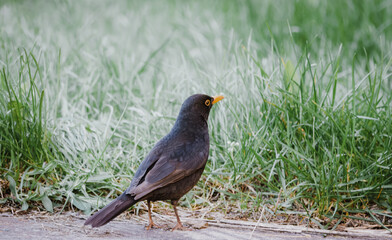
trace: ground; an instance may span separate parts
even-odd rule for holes
[[[27,214],[22,214],[2,213],[0,216],[0,239],[30,239],[34,240],[51,239],[135,239],[227,239],[270,239],[274,240],[299,239],[310,239],[314,240],[323,239],[392,239],[392,235],[384,230],[367,230],[353,229],[342,232],[317,230],[299,226],[293,226],[230,220],[204,220],[193,218],[182,217],[183,223],[193,229],[190,231],[177,231],[171,232],[169,229],[175,225],[175,218],[172,216],[154,215],[155,221],[163,227],[163,229],[144,230],[147,220],[147,215],[136,216],[130,219],[119,218],[100,228],[93,228],[84,226],[85,215],[71,212],[67,212],[60,214],[49,214],[34,212]]]

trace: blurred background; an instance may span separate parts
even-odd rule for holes
[[[387,226],[391,222],[392,166],[391,78],[392,1],[380,1],[154,1],[4,1],[0,1],[0,53],[1,81],[0,111],[1,203],[5,208],[12,205],[21,209],[42,208],[51,212],[63,209],[81,210],[87,213],[100,207],[122,192],[129,184],[137,167],[154,144],[171,129],[182,102],[193,93],[221,94],[226,97],[211,113],[209,121],[211,140],[210,160],[199,184],[183,198],[183,207],[202,208],[209,212],[220,212],[257,220],[264,208],[264,221],[300,222],[323,228],[334,229],[350,220]]]

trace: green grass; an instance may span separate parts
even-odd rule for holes
[[[392,217],[392,120],[391,69],[392,5],[389,1],[220,1],[209,2],[155,1],[146,3],[139,1],[109,3],[102,1],[55,1],[6,1],[0,4],[0,93],[0,175],[10,187],[1,189],[1,202],[14,201],[24,209],[39,206],[51,212],[70,207],[88,212],[107,203],[126,188],[138,166],[155,142],[169,131],[184,100],[192,93],[223,94],[226,98],[214,107],[209,120],[211,143],[210,159],[201,181],[181,202],[186,206],[198,206],[225,213],[236,211],[258,220],[263,207],[267,216],[298,216],[324,228],[332,229],[351,218],[383,225],[390,224]]]

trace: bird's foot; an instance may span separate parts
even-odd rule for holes
[[[147,225],[145,229],[148,230],[149,230],[153,228],[159,228],[159,229],[163,227],[152,222],[151,221],[148,226]]]
[[[192,231],[192,229],[190,228],[184,227],[181,223],[177,223],[177,224],[171,231],[177,230],[186,231]]]

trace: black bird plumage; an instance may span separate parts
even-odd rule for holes
[[[201,94],[196,94],[191,96],[183,103],[176,121],[171,131],[156,144],[138,168],[130,185],[123,194],[102,209],[86,220],[85,225],[90,225],[93,227],[99,227],[106,224],[133,205],[140,201],[147,200],[148,206],[149,219],[150,223],[147,227],[148,230],[154,225],[151,216],[150,202],[160,200],[171,200],[177,219],[177,225],[172,229],[183,229],[182,224],[178,216],[176,207],[180,198],[190,190],[191,190],[200,178],[207,162],[209,151],[209,137],[207,121],[212,105],[221,100],[223,96],[212,97]]]

